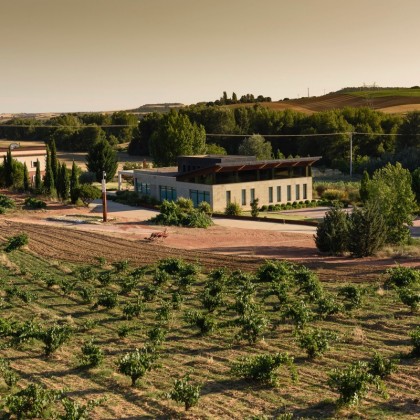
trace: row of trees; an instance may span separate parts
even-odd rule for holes
[[[350,150],[349,134],[329,135],[333,133],[346,133],[353,132],[365,134],[353,134],[353,146],[354,168],[362,173],[365,168],[371,172],[389,162],[402,162],[403,166],[413,170],[420,165],[420,112],[413,112],[403,116],[387,114],[367,108],[347,108],[308,115],[290,110],[276,111],[260,106],[231,108],[223,107],[209,107],[192,105],[173,114],[186,115],[191,123],[203,126],[206,133],[221,135],[211,138],[213,143],[224,148],[230,154],[238,153],[239,146],[249,133],[257,133],[275,135],[294,135],[290,137],[269,138],[275,156],[280,151],[283,155],[322,156],[324,165],[341,169],[348,169]],[[141,121],[128,150],[130,154],[153,155],[152,145],[152,136],[163,125],[167,124],[167,115],[153,113],[145,116]],[[223,134],[243,134],[243,137],[224,137]],[[297,137],[301,134],[306,136]]]
[[[207,102],[205,106],[224,105],[237,104],[250,103],[267,102],[271,102],[271,97],[264,97],[263,95],[259,95],[256,97],[252,94],[248,94],[242,95],[238,100],[237,94],[233,91],[231,98],[229,98],[226,91],[224,91],[222,96],[220,99],[213,102]]]
[[[413,215],[417,208],[415,195],[411,188],[412,180],[410,173],[398,163],[394,166],[388,163],[384,168],[375,171],[372,178],[365,172],[361,185],[360,194],[364,207],[354,209],[350,215],[339,207],[333,207],[327,213],[324,219],[318,226],[315,238],[316,244],[319,250],[333,254],[341,254],[349,251],[353,256],[360,257],[372,255],[385,244],[404,244],[409,241],[410,235],[408,226],[412,225]]]

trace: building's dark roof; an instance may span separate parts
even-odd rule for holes
[[[207,175],[213,173],[242,171],[285,167],[310,166],[322,158],[320,157],[309,157],[285,159],[267,160],[259,160],[253,159],[255,157],[241,156],[241,159],[237,159],[232,161],[225,160],[224,162],[216,163],[210,166],[187,172],[178,175],[177,179],[180,180],[194,176],[198,176]],[[250,157],[251,159],[245,159]]]

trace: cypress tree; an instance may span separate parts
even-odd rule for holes
[[[46,166],[44,180],[44,189],[46,194],[51,194],[55,187],[54,178],[51,163],[51,155],[48,147],[47,146],[47,151]]]
[[[42,189],[42,183],[40,167],[40,163],[38,159],[37,160],[36,166],[35,183],[35,190],[37,194],[41,193]]]
[[[25,161],[23,171],[23,185],[24,191],[29,191],[30,187],[30,183],[28,169]]]
[[[79,189],[78,172],[77,167],[74,161],[73,161],[70,180],[70,193],[71,203],[75,205],[78,199],[78,187]]]
[[[364,170],[359,191],[361,201],[364,203],[368,200],[368,184],[370,180],[370,178],[368,172],[365,170]]]
[[[60,190],[60,194],[61,198],[63,201],[68,199],[69,197],[69,186],[70,184],[67,169],[65,163],[62,163],[61,168],[59,165]]]
[[[59,163],[57,157],[55,140],[53,139],[50,144],[51,154],[51,166],[53,177],[55,184],[56,186],[58,182],[59,167]]]
[[[13,160],[11,152],[11,151],[10,147],[7,152],[5,161],[4,162],[5,182],[5,186],[8,188],[12,186],[13,184]]]

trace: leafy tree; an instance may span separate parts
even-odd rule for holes
[[[402,124],[399,128],[399,134],[402,134],[398,138],[396,146],[396,151],[397,151],[409,148],[418,148],[420,144],[420,135],[419,137],[420,129],[420,112],[416,111],[407,113],[407,114]]]
[[[215,155],[226,155],[227,153],[226,149],[216,144],[210,143],[208,144],[206,144],[206,154]]]
[[[420,204],[420,167],[419,167],[411,173],[412,179],[412,189],[415,194],[417,203]]]
[[[368,185],[370,178],[368,173],[366,170],[363,172],[363,176],[362,178],[359,192],[360,196],[362,202],[366,202],[368,198]]]
[[[177,157],[181,155],[188,155],[201,154],[205,153],[206,148],[205,139],[205,132],[204,127],[190,122],[189,117],[175,111],[171,111],[170,113],[164,116],[156,131],[151,135],[149,147],[151,155],[156,165],[161,166],[166,166],[175,165],[177,161]]]
[[[271,143],[267,142],[264,137],[260,135],[255,134],[245,139],[244,139],[240,146],[239,145],[238,153],[242,155],[252,156],[256,156],[258,160],[267,160],[272,158],[272,148]]]
[[[62,325],[54,324],[54,325],[44,330],[40,331],[37,338],[38,338],[43,342],[45,347],[44,350],[46,356],[48,357],[66,342],[71,337],[72,333],[72,329],[67,325]]]
[[[348,247],[348,217],[345,211],[344,212],[340,206],[334,206],[327,211],[323,220],[318,224],[315,239],[316,247],[322,252],[327,252],[333,255],[339,255],[346,251]]]
[[[83,184],[74,190],[75,197],[76,196],[82,200],[82,201],[86,207],[93,201],[100,198],[101,196],[101,191],[97,188],[91,185],[87,184]]]
[[[365,204],[364,208],[354,208],[353,211],[349,217],[348,244],[348,249],[353,256],[358,257],[364,257],[372,255],[383,247],[385,243],[387,235],[387,228],[384,217],[378,205],[370,201]]]
[[[330,343],[335,341],[337,338],[337,334],[333,332],[316,328],[300,331],[297,336],[298,343],[301,348],[306,350],[309,358],[314,358],[321,355],[329,349]]]
[[[415,197],[411,187],[411,176],[409,171],[404,169],[399,162],[394,166],[388,163],[385,167],[376,171],[368,185],[368,201],[378,206],[385,220],[387,235],[386,241],[389,243],[403,243],[407,241],[409,237],[409,231],[407,225],[412,225],[413,217],[413,213],[416,208]]]
[[[106,180],[109,181],[113,178],[116,172],[118,165],[116,152],[112,148],[106,140],[102,140],[95,143],[90,149],[88,153],[86,158],[87,166],[88,170],[96,174],[96,179],[99,183],[102,179],[102,172],[105,171],[106,173]]]
[[[174,385],[172,391],[168,395],[168,397],[177,402],[183,403],[186,411],[198,403],[200,395],[201,388],[201,384],[194,385],[191,382],[189,374],[187,374],[182,378],[174,380]]]
[[[69,186],[70,188],[70,195],[71,203],[75,205],[78,199],[78,195],[76,193],[79,187],[78,172],[79,172],[78,168],[73,160],[71,173]]]

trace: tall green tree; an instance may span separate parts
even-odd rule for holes
[[[58,176],[59,163],[57,157],[57,153],[55,141],[53,138],[50,143],[50,148],[51,168],[52,172],[55,186],[57,184]]]
[[[175,165],[177,161],[177,157],[181,155],[188,155],[201,154],[205,153],[206,147],[206,137],[204,127],[190,122],[188,116],[179,113],[175,111],[171,111],[170,113],[164,116],[158,128],[151,137],[149,146],[152,158],[157,166],[168,166]]]
[[[408,226],[412,225],[413,219],[413,214],[416,208],[415,196],[411,187],[411,177],[410,172],[399,163],[394,166],[389,163],[384,167],[374,172],[373,176],[368,185],[368,198],[367,203],[371,203],[379,206],[380,210],[384,217],[387,230],[387,242],[395,244],[404,243],[409,239],[409,231]]]
[[[23,169],[23,187],[24,191],[29,191],[30,187],[30,183],[28,169],[25,161]]]
[[[42,181],[40,167],[40,163],[38,159],[37,160],[36,164],[35,183],[35,190],[37,194],[41,193],[42,189]]]
[[[63,162],[59,167],[58,173],[60,182],[59,183],[59,194],[62,200],[64,201],[68,199],[69,197],[69,193],[70,183],[67,169],[65,163]],[[57,190],[58,192],[58,187]]]
[[[79,172],[74,160],[73,161],[70,179],[70,186],[69,184],[70,190],[70,195],[71,203],[75,205],[78,199],[78,194],[79,182],[78,178]]]
[[[368,172],[365,170],[363,173],[363,174],[359,191],[361,201],[364,202],[366,202],[368,198],[368,186],[370,179]]]
[[[238,150],[239,154],[243,155],[252,156],[256,156],[258,160],[267,160],[272,158],[272,148],[271,144],[265,140],[263,136],[255,134],[243,140]]]
[[[48,145],[47,147],[46,166],[44,180],[44,190],[46,194],[52,194],[55,188],[55,184],[54,179],[53,172],[51,164],[51,155]]]
[[[113,178],[117,170],[118,164],[116,151],[111,147],[107,141],[103,140],[94,144],[90,149],[87,155],[86,159],[88,171],[92,172],[96,174],[96,179],[99,183],[102,179],[102,172],[105,171],[106,173],[106,180],[109,181]]]
[[[7,188],[11,187],[13,184],[13,160],[11,152],[11,149],[9,148],[6,154],[6,157],[4,163],[5,184]]]

